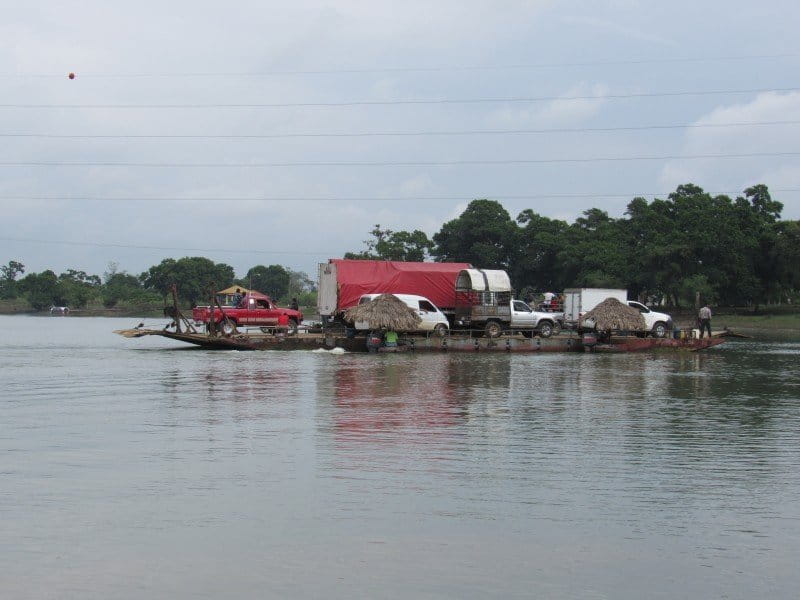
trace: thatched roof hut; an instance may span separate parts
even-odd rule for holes
[[[421,319],[416,311],[392,294],[383,294],[370,301],[352,307],[345,312],[345,319],[354,322],[366,322],[369,329],[388,329],[398,331],[412,331],[418,329]]]
[[[615,298],[609,297],[583,316],[583,322],[590,320],[594,321],[596,329],[600,331],[610,331],[614,330],[627,331],[641,331],[645,330],[646,326],[644,319],[638,310],[627,305]]]

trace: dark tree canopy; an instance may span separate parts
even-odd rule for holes
[[[223,263],[216,263],[204,257],[185,257],[177,260],[169,258],[164,260],[158,265],[152,267],[139,277],[146,288],[159,292],[162,296],[166,297],[170,294],[171,286],[176,283],[180,296],[193,304],[210,297],[211,289],[222,289],[231,285],[234,280],[234,271],[232,267]]]
[[[444,224],[439,232],[432,237],[436,245],[433,254],[439,262],[468,262],[477,267],[492,269],[510,269],[512,260],[518,240],[519,229],[508,213],[499,202],[485,199],[472,201],[459,217]]]
[[[405,261],[416,262],[422,262],[428,257],[433,245],[425,233],[419,230],[414,230],[413,232],[401,231],[396,232],[389,229],[382,230],[380,224],[376,224],[374,228],[370,233],[374,238],[363,241],[367,248],[359,253],[348,252],[343,257],[348,259]]]
[[[663,300],[677,306],[693,304],[698,293],[708,302],[729,305],[752,305],[797,298],[800,287],[800,221],[781,221],[783,204],[773,199],[766,185],[754,185],[735,198],[724,195],[712,196],[695,184],[683,184],[663,199],[632,198],[623,216],[616,218],[597,208],[586,209],[572,224],[540,215],[530,209],[523,210],[514,221],[499,202],[488,199],[473,200],[460,216],[443,224],[431,241],[422,231],[393,231],[376,224],[362,252],[345,254],[346,258],[410,261],[422,261],[431,256],[440,261],[468,262],[479,268],[507,269],[516,291],[558,291],[575,286],[624,288],[644,301]],[[181,299],[193,303],[207,303],[212,289],[220,290],[234,283],[233,267],[201,257],[186,257],[178,259],[167,258],[137,278],[120,270],[111,262],[103,279],[73,268],[57,276],[52,270],[25,274],[24,264],[13,259],[0,268],[0,299],[25,298],[31,306],[43,310],[53,305],[80,307],[100,302],[109,307],[122,302],[152,302],[154,295],[169,296],[172,284],[177,284]],[[307,274],[278,265],[256,265],[236,283],[268,293],[277,301],[297,297],[301,304],[314,305],[315,285]]]
[[[289,271],[280,265],[272,265],[268,266],[260,265],[250,268],[243,279],[239,280],[240,284],[250,289],[254,289],[270,295],[274,299],[278,299],[284,297],[287,293],[291,280],[291,275]]]

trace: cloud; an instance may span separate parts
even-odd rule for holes
[[[697,183],[712,192],[736,193],[755,183],[764,183],[775,189],[800,187],[800,167],[796,155],[740,158],[692,160],[673,160],[664,165],[659,176],[660,185],[668,190],[687,182]],[[797,152],[798,125],[744,125],[739,127],[714,127],[687,129],[678,154],[689,155],[777,153],[786,152]],[[695,121],[696,125],[719,125],[737,123],[800,121],[800,92],[782,93],[761,93],[747,102],[718,107]],[[798,213],[795,206],[793,214]]]
[[[600,113],[605,103],[603,98],[611,92],[608,85],[601,83],[578,82],[556,96],[560,97],[542,104],[520,105],[511,104],[489,112],[486,118],[487,126],[494,127],[522,127],[555,128],[561,126],[577,125]],[[579,96],[591,98],[572,99]]]
[[[633,40],[671,47],[677,47],[678,43],[674,40],[668,37],[654,34],[652,30],[633,26],[624,26],[620,20],[609,20],[601,18],[583,15],[579,16],[566,16],[562,19],[565,23],[573,25],[584,25],[596,33],[600,31],[612,37],[617,37],[622,36]],[[630,7],[625,6],[628,2],[623,3],[617,2],[610,8],[618,8],[625,9]]]

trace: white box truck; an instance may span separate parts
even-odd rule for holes
[[[564,324],[569,327],[577,328],[583,315],[594,308],[607,298],[615,298],[624,304],[627,303],[627,290],[623,289],[593,288],[569,288],[564,291]]]
[[[572,328],[579,328],[583,315],[608,298],[614,297],[621,302],[639,311],[643,318],[646,332],[655,337],[666,337],[672,329],[673,323],[671,316],[665,313],[657,312],[638,302],[627,299],[627,290],[621,289],[591,288],[571,288],[564,291],[564,326]]]

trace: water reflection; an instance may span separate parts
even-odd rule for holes
[[[6,393],[0,400],[1,491],[0,496],[0,587],[8,597],[31,597],[30,580],[40,581],[56,597],[192,596],[456,597],[792,597],[800,583],[796,570],[800,535],[800,375],[796,367],[800,343],[780,340],[735,342],[706,353],[631,355],[338,355],[310,353],[186,351],[166,340],[120,340],[107,332],[131,323],[61,319],[51,327],[43,320],[12,319],[4,324],[8,343],[0,351]]]

